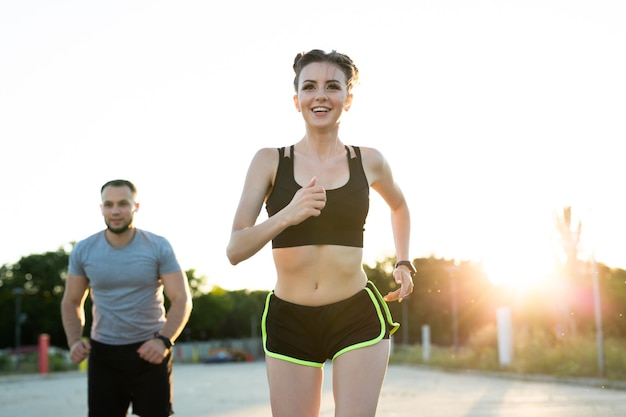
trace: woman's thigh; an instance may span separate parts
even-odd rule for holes
[[[379,397],[388,364],[390,348],[390,339],[385,339],[374,345],[349,351],[336,358],[333,363],[333,391],[335,399],[335,417],[341,417],[355,416],[364,417],[375,416]]]
[[[266,357],[266,363],[270,392],[270,398],[273,417],[315,417],[319,415],[323,377],[323,369],[297,364],[276,358]]]

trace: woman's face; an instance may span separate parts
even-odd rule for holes
[[[352,96],[347,89],[347,82],[345,74],[335,65],[327,63],[311,63],[303,68],[299,77],[297,94],[293,97],[297,110],[302,113],[306,123],[313,126],[322,127],[338,124],[343,112],[348,110],[352,100]]]

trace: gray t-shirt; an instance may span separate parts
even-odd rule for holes
[[[160,277],[164,274],[180,271],[181,269],[171,245],[165,238],[143,230],[135,229],[133,240],[127,245],[121,248],[110,246],[103,230],[77,243],[70,255],[68,272],[73,275],[84,276],[89,280],[93,318],[91,333],[92,339],[105,344],[118,345],[141,342],[149,339],[162,328],[165,318],[163,287]]]

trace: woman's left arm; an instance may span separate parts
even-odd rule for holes
[[[363,157],[364,165],[371,187],[380,195],[390,208],[392,229],[397,260],[409,260],[410,232],[410,212],[404,194],[394,179],[390,165],[378,150],[371,148],[363,148]],[[395,268],[393,273],[394,279],[401,287],[397,290],[389,293],[384,297],[388,301],[400,301],[413,292],[413,282],[410,269],[403,267]]]

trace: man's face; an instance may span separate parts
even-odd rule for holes
[[[107,186],[102,193],[102,198],[101,211],[108,229],[113,233],[120,234],[132,227],[134,213],[138,210],[139,204],[135,202],[132,191],[126,186]]]

